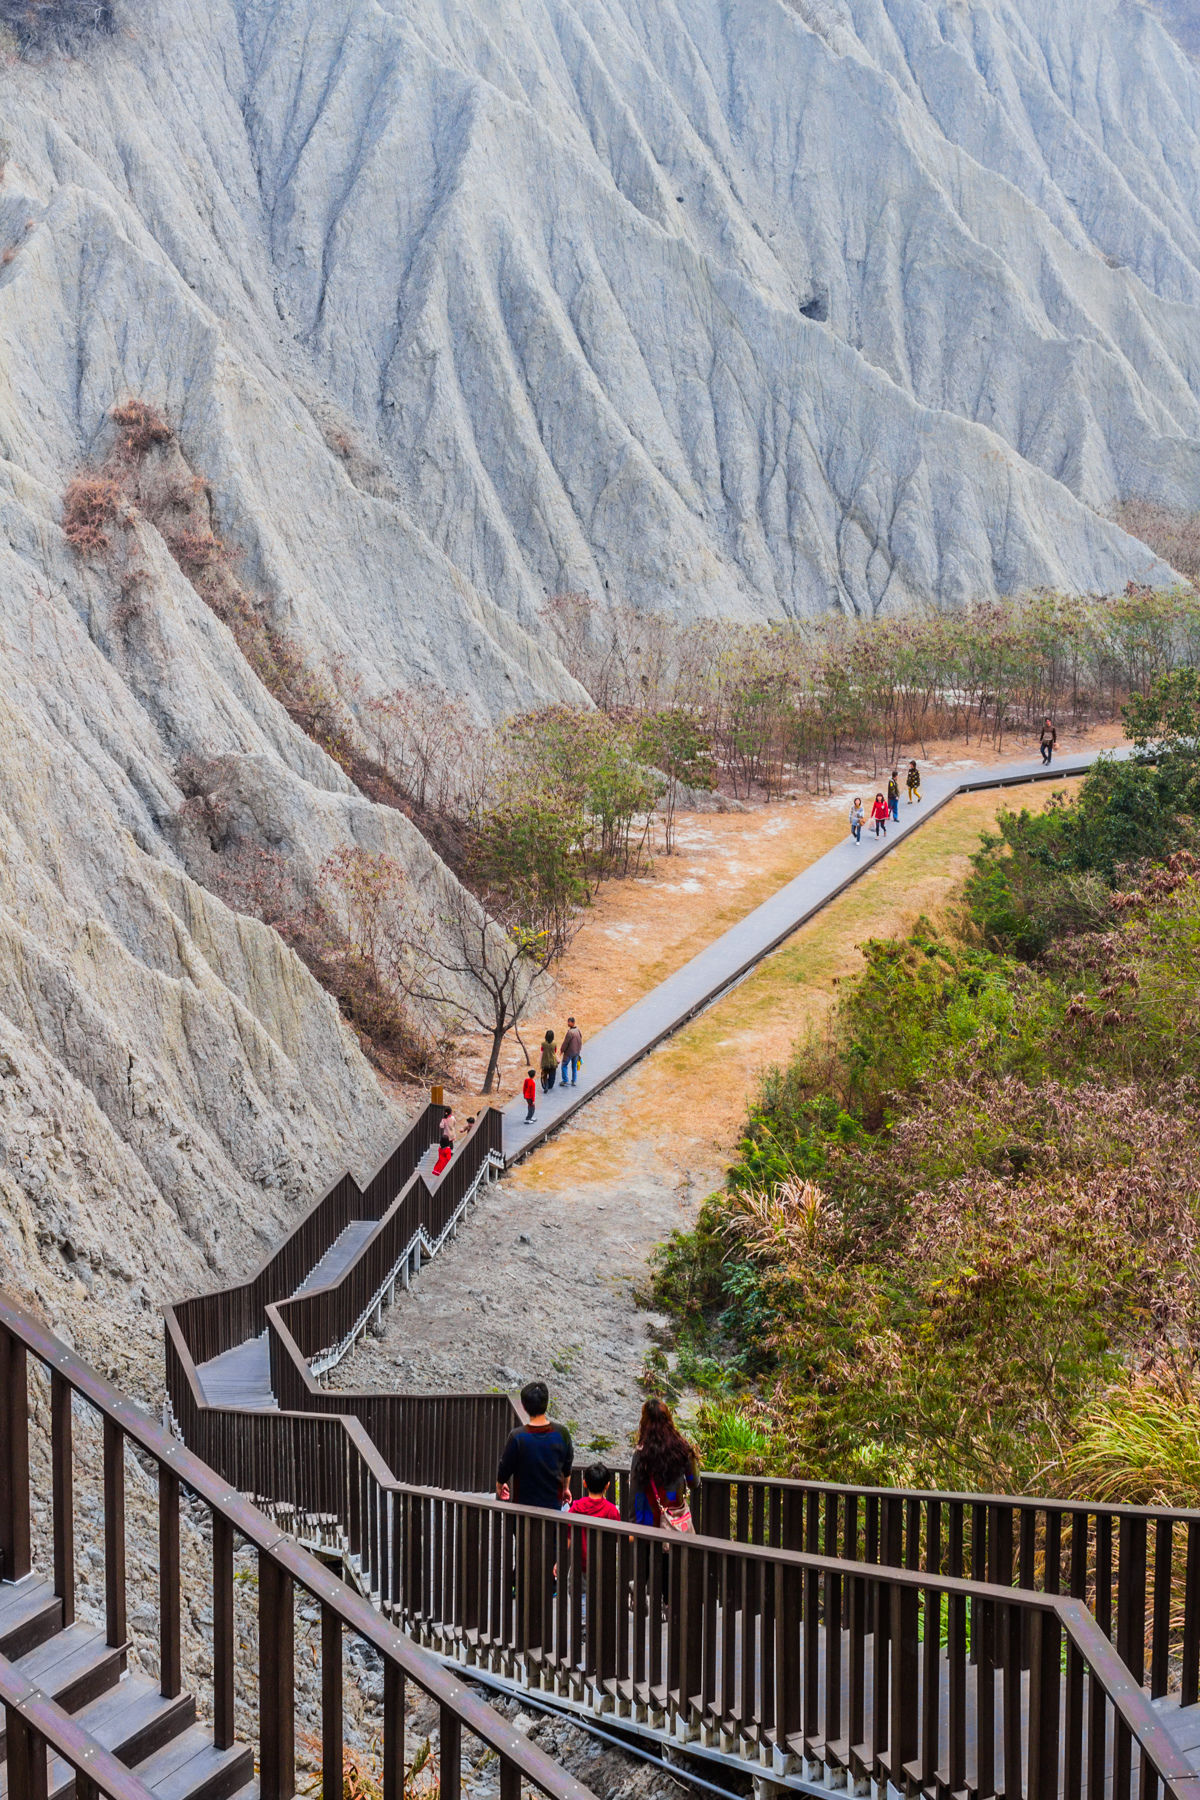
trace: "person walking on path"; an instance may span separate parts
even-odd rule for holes
[[[875,834],[877,838],[881,835],[886,836],[889,808],[883,793],[877,793],[872,809],[872,817],[875,827]]]
[[[908,800],[910,805],[915,801],[919,803],[921,799],[920,782],[920,774],[915,760],[910,760],[906,778],[906,784],[908,795]]]
[[[856,842],[861,842],[862,833],[865,817],[860,797],[855,797],[852,802],[849,813],[849,817],[851,833]]]
[[[443,1113],[439,1128],[439,1152],[431,1173],[435,1178],[440,1176],[452,1158],[456,1134],[456,1125],[452,1108],[447,1107]]]
[[[558,1057],[553,1030],[548,1030],[542,1043],[540,1061],[542,1089],[547,1093],[553,1090],[557,1077]]]
[[[569,1016],[561,1048],[561,1085],[565,1088],[568,1084],[567,1076],[569,1065],[571,1073],[570,1086],[576,1086],[582,1048],[582,1035],[573,1016]]]
[[[898,822],[900,790],[897,768],[892,770],[887,786],[887,798],[893,822]]]
[[[1050,766],[1052,759],[1052,755],[1057,743],[1057,732],[1052,720],[1047,716],[1044,720],[1040,735],[1040,747],[1042,763],[1046,766]]]
[[[572,1503],[569,1509],[570,1514],[616,1521],[620,1519],[619,1508],[606,1496],[611,1479],[611,1471],[601,1462],[596,1462],[583,1471],[584,1494]],[[582,1545],[582,1565],[585,1572],[587,1567],[587,1534],[583,1533]]]
[[[669,1408],[661,1399],[651,1398],[643,1405],[636,1446],[630,1468],[635,1523],[674,1533],[694,1530],[690,1509],[690,1494],[698,1486],[699,1472],[697,1451],[676,1427]],[[661,1589],[664,1617],[669,1596],[670,1562],[664,1546],[661,1556]]]
[[[573,1465],[573,1446],[569,1430],[547,1417],[548,1389],[544,1381],[534,1380],[521,1389],[520,1399],[528,1421],[510,1433],[500,1458],[496,1479],[497,1499],[509,1499],[520,1505],[560,1511],[568,1492],[568,1484]]]
[[[522,1093],[527,1105],[527,1110],[525,1123],[533,1122],[535,1118],[535,1107],[537,1087],[533,1069],[529,1068],[522,1087]]]

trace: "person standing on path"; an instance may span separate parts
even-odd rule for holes
[[[637,1444],[630,1467],[635,1523],[675,1532],[691,1531],[690,1494],[698,1485],[699,1471],[697,1451],[676,1427],[669,1407],[659,1398],[650,1398],[642,1408]],[[661,1590],[664,1612],[669,1598],[670,1561],[664,1548],[661,1554]]]
[[[443,1113],[439,1128],[439,1152],[432,1171],[433,1178],[439,1177],[452,1158],[456,1134],[456,1125],[452,1108],[447,1107]]]
[[[892,770],[887,786],[887,798],[893,822],[898,822],[900,789],[897,769]]]
[[[596,1462],[583,1471],[584,1494],[572,1503],[569,1509],[570,1515],[580,1515],[586,1518],[601,1518],[613,1521],[620,1521],[620,1509],[606,1496],[612,1474],[603,1462]],[[585,1532],[582,1543],[582,1568],[587,1571],[587,1536]]]
[[[910,805],[915,801],[919,803],[921,799],[920,782],[920,774],[915,760],[910,760],[906,778],[906,783],[908,795],[908,800]]]
[[[673,1510],[683,1505],[700,1480],[696,1448],[677,1430],[669,1407],[660,1398],[650,1398],[644,1403],[639,1424],[638,1439],[630,1467],[635,1522],[645,1526],[662,1527],[664,1509]]]
[[[573,1464],[573,1446],[569,1430],[547,1417],[548,1389],[544,1381],[534,1380],[521,1389],[521,1404],[527,1415],[527,1422],[510,1433],[499,1462],[496,1479],[496,1498],[557,1512],[563,1505]]]
[[[542,1043],[540,1062],[542,1090],[547,1093],[553,1090],[556,1081],[558,1065],[558,1057],[553,1030],[548,1030]]]
[[[849,815],[850,827],[852,836],[856,842],[861,842],[862,833],[865,817],[860,797],[855,797],[851,805]]]
[[[877,838],[881,835],[886,836],[889,808],[883,793],[877,793],[872,809],[872,817],[875,827],[875,834]]]
[[[527,1110],[525,1123],[533,1122],[535,1118],[535,1105],[537,1088],[533,1069],[529,1068],[521,1091],[527,1105]]]
[[[582,1035],[573,1016],[569,1016],[566,1030],[561,1047],[561,1085],[565,1088],[568,1084],[567,1075],[569,1064],[571,1073],[570,1086],[576,1086],[582,1048]]]
[[[1052,720],[1047,716],[1044,720],[1040,735],[1040,744],[1041,758],[1043,765],[1050,766],[1053,752],[1057,742],[1057,732]]]

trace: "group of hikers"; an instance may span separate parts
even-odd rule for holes
[[[877,793],[870,812],[870,821],[874,824],[876,836],[885,836],[888,820],[897,821],[899,816],[900,787],[898,769],[892,769],[886,791]],[[862,832],[867,819],[861,798],[856,796],[852,802],[849,814],[851,833],[856,842],[861,841]],[[921,803],[920,774],[915,761],[910,761],[906,778],[909,804]]]
[[[553,1030],[547,1029],[540,1051],[541,1085],[543,1092],[552,1092],[561,1070],[561,1086],[577,1086],[579,1072],[582,1066],[582,1035],[574,1016],[569,1016],[560,1049]],[[440,1177],[452,1159],[457,1137],[457,1123],[452,1106],[445,1106],[438,1127],[438,1151],[432,1170],[433,1177]],[[537,1086],[534,1069],[530,1066],[521,1089],[527,1106],[526,1123],[534,1121]],[[474,1114],[465,1121],[468,1132],[475,1123]]]
[[[583,1470],[583,1494],[572,1501],[570,1486],[575,1454],[569,1428],[548,1417],[549,1394],[546,1383],[536,1379],[521,1389],[521,1405],[528,1419],[510,1433],[499,1462],[496,1481],[496,1498],[527,1506],[589,1518],[620,1519],[620,1511],[608,1495],[613,1474],[603,1462],[596,1461]],[[689,1499],[700,1478],[696,1448],[678,1430],[668,1405],[657,1397],[644,1402],[629,1472],[633,1523],[679,1533],[694,1530]]]
[[[861,842],[864,825],[873,823],[876,837],[886,836],[888,821],[898,822],[900,794],[899,770],[894,767],[888,780],[886,792],[877,792],[868,815],[864,810],[862,799],[858,795],[852,800],[849,813],[851,835],[856,842]],[[1057,741],[1057,731],[1051,719],[1046,717],[1041,729],[1039,743],[1042,763],[1049,768]],[[921,801],[920,773],[915,760],[910,760],[906,776],[906,786],[910,805]]]
[[[582,1066],[582,1034],[573,1015],[569,1016],[561,1047],[557,1044],[554,1031],[550,1028],[546,1031],[540,1050],[540,1082],[543,1093],[553,1092],[560,1073],[562,1088],[577,1085],[579,1071]],[[526,1123],[534,1122],[537,1092],[537,1081],[534,1068],[529,1066],[522,1088],[522,1094],[527,1106]]]

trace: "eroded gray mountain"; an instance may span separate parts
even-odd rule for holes
[[[1151,8],[1110,0],[124,0],[119,31],[82,54],[0,66],[0,660],[0,1245],[5,1269],[63,1318],[122,1306],[154,1336],[153,1302],[246,1261],[345,1159],[366,1172],[396,1124],[334,1006],[275,938],[187,880],[178,846],[186,758],[221,758],[261,841],[309,874],[347,840],[396,855],[426,888],[448,878],[404,818],[368,803],[274,702],[145,519],[129,526],[141,573],[136,610],[104,561],[83,561],[62,537],[61,498],[73,474],[106,453],[113,404],[135,395],[169,417],[246,583],[312,661],[376,690],[445,685],[488,717],[577,692],[549,650],[537,608],[556,589],[674,612],[765,619],[837,605],[864,611],[1005,594],[1035,584],[1107,589],[1167,572],[1101,515],[1120,497],[1200,506],[1200,93],[1196,67]]]

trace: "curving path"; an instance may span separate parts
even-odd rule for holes
[[[503,1148],[507,1163],[523,1158],[643,1056],[748,975],[773,950],[959,794],[1085,774],[1100,753],[1084,752],[1061,757],[1047,770],[1038,757],[990,766],[924,773],[921,803],[912,805],[902,796],[899,823],[891,824],[884,840],[865,833],[857,845],[847,832],[844,842],[820,858],[584,1044],[584,1073],[577,1088],[556,1087],[552,1096],[539,1092],[534,1123],[525,1124],[525,1103],[518,1098],[504,1109]],[[1131,751],[1124,746],[1111,754],[1125,758]]]

